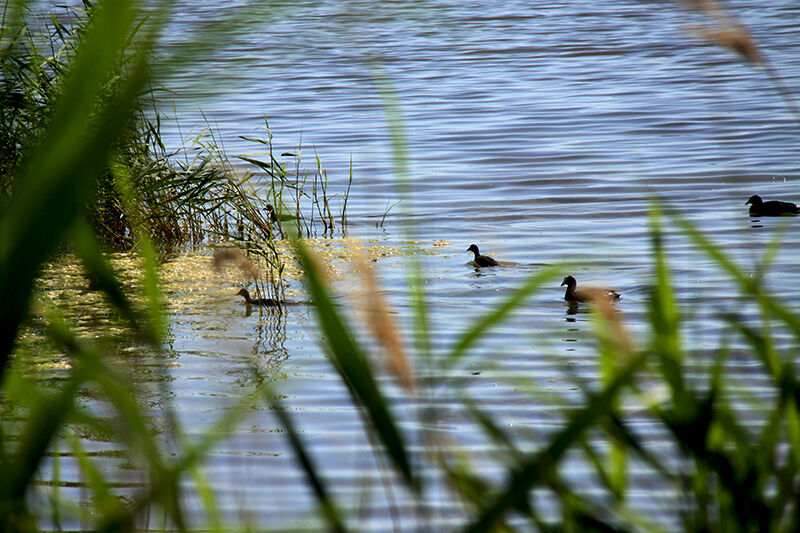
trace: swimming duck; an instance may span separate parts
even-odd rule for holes
[[[488,256],[480,255],[477,245],[471,244],[469,248],[466,251],[474,253],[474,262],[479,266],[496,266],[498,265],[497,261],[492,258]]]
[[[248,305],[255,305],[271,307],[278,306],[284,303],[270,298],[252,298],[248,290],[242,287],[236,294],[243,296],[245,300]]]
[[[273,223],[279,222],[285,222],[290,221],[296,219],[291,215],[286,213],[282,213],[278,214],[275,209],[271,204],[267,204],[266,209],[270,218]]]
[[[577,281],[573,276],[569,275],[564,278],[561,286],[567,285],[564,299],[569,302],[590,302],[604,299],[610,301],[619,300],[620,296],[616,291],[608,289],[589,287],[577,290]]]
[[[750,204],[749,214],[752,216],[771,216],[794,215],[800,213],[800,209],[797,205],[793,203],[773,200],[765,202],[757,195],[752,195],[747,201],[745,205]]]

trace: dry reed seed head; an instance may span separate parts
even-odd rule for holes
[[[239,249],[229,247],[215,250],[213,258],[214,266],[217,271],[221,271],[225,267],[229,265],[236,265],[244,275],[255,281],[258,279],[258,269],[246,255]]]
[[[625,356],[625,359],[636,351],[635,345],[632,338],[624,324],[621,314],[613,304],[612,299],[598,294],[592,298],[593,309],[598,317],[607,328],[610,334],[609,339],[619,350],[619,354]],[[625,362],[620,359],[619,363]]]
[[[697,34],[704,39],[734,51],[748,62],[759,65],[764,62],[758,48],[743,25],[725,28],[717,28],[707,27],[696,30]]]
[[[749,62],[757,65],[763,64],[763,58],[757,46],[744,25],[728,10],[712,0],[688,0],[684,2],[688,8],[702,12],[714,21],[714,22],[694,29],[694,33],[703,39],[729,49],[733,51]]]
[[[361,250],[351,247],[350,254],[352,262],[358,275],[363,279],[365,290],[360,292],[361,300],[358,306],[364,322],[370,330],[373,336],[382,347],[385,354],[385,365],[388,371],[400,380],[404,387],[410,392],[414,391],[413,373],[398,329],[393,318],[392,314],[380,289],[378,281],[365,253]]]
[[[687,8],[705,13],[710,16],[717,17],[721,11],[719,6],[714,0],[684,0],[683,3]]]

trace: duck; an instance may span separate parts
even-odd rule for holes
[[[291,221],[295,219],[295,217],[291,215],[286,213],[282,213],[278,214],[272,204],[267,204],[266,208],[271,222],[275,223],[279,222],[286,222]]]
[[[480,254],[477,244],[471,244],[466,251],[474,253],[474,261],[479,267],[497,266],[498,262],[491,257]]]
[[[256,305],[270,307],[274,307],[282,305],[284,302],[269,298],[252,298],[249,292],[246,288],[241,288],[236,294],[243,296],[245,300],[248,305]]]
[[[577,288],[577,281],[573,276],[569,275],[563,279],[561,286],[567,285],[564,299],[569,302],[588,302],[600,300],[614,301],[619,299],[620,295],[615,290],[591,287],[584,288],[579,290]]]
[[[795,203],[774,200],[765,202],[757,195],[752,195],[744,205],[750,204],[749,214],[752,216],[771,216],[794,215],[800,213],[800,209]]]

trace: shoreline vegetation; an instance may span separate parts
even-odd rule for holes
[[[145,234],[161,255],[168,256],[188,247],[207,245],[236,247],[244,251],[250,263],[249,272],[258,292],[280,297],[284,289],[282,274],[289,258],[275,244],[289,234],[308,238],[346,236],[346,210],[353,175],[342,193],[330,194],[327,175],[317,154],[313,170],[303,168],[302,145],[293,153],[281,154],[284,163],[275,157],[269,125],[264,117],[264,137],[241,136],[257,148],[257,154],[236,157],[253,167],[240,172],[221,148],[209,124],[189,137],[178,150],[168,151],[161,137],[162,114],[155,106],[156,87],[150,85],[134,98],[131,116],[115,142],[113,154],[95,181],[95,190],[84,206],[90,228],[104,251],[115,252],[131,251],[137,244],[137,235]],[[8,41],[3,62],[3,94],[0,169],[0,203],[8,203],[26,153],[47,128],[59,94],[98,5],[86,0],[82,9],[65,7],[63,16],[46,15],[33,18],[45,20],[37,33],[23,25],[16,29],[16,39]],[[119,96],[131,58],[124,50],[103,81],[93,116]],[[4,26],[5,39],[13,28]],[[133,43],[139,37],[136,32],[129,37]]]
[[[82,335],[58,309],[36,300],[34,286],[44,264],[60,250],[69,249],[78,258],[95,288],[106,296],[137,345],[162,355],[167,325],[158,267],[164,252],[206,239],[235,243],[244,253],[219,262],[258,257],[264,270],[251,273],[262,297],[282,298],[284,258],[275,242],[289,241],[317,316],[321,344],[347,387],[387,480],[383,486],[395,529],[412,528],[439,512],[425,501],[432,493],[459,503],[460,513],[452,518],[453,528],[476,532],[513,530],[520,526],[541,531],[795,531],[800,529],[800,390],[795,349],[787,349],[771,333],[781,327],[800,343],[800,314],[766,290],[762,281],[780,245],[780,234],[765,251],[755,275],[736,264],[692,223],[654,201],[651,208],[652,265],[647,332],[634,336],[612,306],[597,305],[594,314],[601,379],[591,384],[574,377],[579,400],[563,398],[560,420],[544,438],[509,433],[470,393],[448,378],[483,337],[544,286],[563,275],[563,265],[543,267],[434,356],[431,327],[418,264],[409,273],[415,339],[402,337],[368,267],[359,267],[370,295],[369,331],[384,355],[380,363],[371,355],[336,302],[318,258],[303,238],[344,234],[351,177],[337,212],[319,158],[314,172],[301,172],[299,151],[292,171],[274,157],[268,124],[266,138],[248,138],[268,155],[240,158],[270,177],[263,190],[253,188],[250,172],[239,178],[211,137],[199,136],[184,154],[167,154],[160,140],[158,114],[148,115],[151,55],[168,8],[155,6],[144,19],[134,1],[85,3],[66,26],[53,19],[44,40],[27,31],[25,2],[7,3],[3,13],[2,62],[3,73],[0,240],[0,402],[0,530],[13,532],[45,529],[140,530],[153,523],[170,530],[230,530],[221,520],[214,491],[203,472],[203,461],[255,407],[272,409],[319,510],[308,522],[316,529],[346,531],[357,528],[358,509],[347,509],[310,451],[291,411],[282,407],[277,383],[254,370],[255,385],[204,433],[187,437],[170,412],[155,412],[142,404],[131,377],[108,356],[110,332]],[[731,335],[750,347],[745,356],[772,387],[772,397],[759,399],[760,424],[739,415],[750,407],[726,378],[729,344],[719,346],[700,374],[689,364],[694,354],[681,338],[683,316],[672,287],[663,227],[678,228],[757,308],[755,321],[734,309],[720,310]],[[497,452],[489,461],[505,475],[488,479],[463,451],[431,429],[438,417],[436,397],[444,392],[457,399],[477,430]],[[44,336],[72,361],[63,380],[36,379],[14,351],[33,304],[39,306]],[[80,438],[90,432],[114,443],[145,480],[133,496],[121,496]],[[632,498],[634,470],[647,473],[675,497],[674,528],[638,509]],[[133,302],[104,252],[109,249],[133,249],[141,263],[140,298]],[[68,460],[85,481],[90,503],[69,501],[60,492],[59,473]],[[738,22],[735,33],[707,34],[757,65],[764,59]],[[596,483],[590,492],[572,484],[565,462],[576,457],[589,467]],[[402,423],[387,394],[386,375],[394,378],[405,401],[416,406]],[[651,448],[635,426],[641,419],[657,428],[670,443],[669,450]],[[187,484],[202,503],[204,517],[188,516]],[[394,135],[397,165],[405,161],[401,134]],[[81,399],[89,392],[105,409],[91,409]],[[243,523],[235,529],[264,529],[272,525]],[[402,510],[393,493],[414,501]],[[395,115],[389,117],[394,133],[402,126]],[[154,371],[166,373],[166,357]],[[41,477],[46,464],[53,478]]]

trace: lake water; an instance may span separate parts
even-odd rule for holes
[[[683,212],[743,266],[752,267],[777,229],[786,228],[784,247],[767,276],[767,285],[788,302],[800,302],[800,224],[798,220],[749,218],[744,201],[752,194],[800,202],[798,153],[800,126],[763,70],[749,66],[727,50],[699,41],[690,28],[703,20],[669,4],[609,0],[605,2],[432,2],[299,2],[280,7],[263,26],[243,28],[225,38],[230,46],[192,65],[170,80],[180,125],[165,124],[165,135],[173,143],[202,121],[200,106],[230,156],[257,153],[257,146],[238,137],[259,135],[267,116],[277,153],[303,151],[303,167],[313,171],[317,152],[336,191],[346,187],[351,157],[354,176],[349,206],[349,235],[373,246],[403,247],[402,222],[411,220],[421,254],[435,354],[441,354],[477,319],[543,266],[568,261],[578,282],[614,287],[623,295],[618,305],[627,327],[637,335],[645,332],[646,297],[652,270],[648,216],[649,203],[655,196]],[[253,367],[271,376],[342,505],[355,510],[359,526],[372,530],[446,529],[460,522],[464,512],[445,490],[432,489],[420,514],[402,490],[394,489],[402,525],[396,523],[356,410],[319,344],[310,308],[292,308],[283,319],[248,312],[235,295],[236,282],[214,279],[205,255],[177,259],[203,275],[199,281],[184,273],[167,283],[172,297],[168,377],[153,389],[152,405],[172,407],[190,436],[210,426],[252,383]],[[456,386],[438,388],[429,401],[437,407],[435,431],[469,454],[489,478],[499,473],[489,444],[468,420],[453,390],[470,395],[528,450],[562,421],[556,397],[578,398],[572,375],[595,383],[599,379],[589,313],[569,314],[558,278],[528,301],[449,374]],[[253,414],[211,457],[205,468],[226,522],[304,529],[314,501],[274,419],[266,408]],[[749,310],[723,275],[669,226],[667,244],[677,295],[686,317],[685,339],[702,367],[726,328],[718,317],[721,310]],[[731,3],[788,87],[800,85],[800,5],[784,0],[770,3],[740,1]],[[413,195],[389,212],[383,227],[376,227],[388,205],[397,201],[390,132],[376,83],[381,68],[388,75],[402,110]],[[392,252],[377,258],[377,271],[404,333],[412,329],[403,268],[409,256]],[[182,5],[172,36],[221,16],[228,8],[203,0]],[[747,384],[755,395],[764,390],[762,372],[734,341],[733,381]],[[642,490],[632,495],[632,506],[666,516],[667,528],[676,518],[676,498]],[[472,242],[505,264],[498,269],[475,271],[465,250]],[[347,294],[359,290],[342,261],[336,286]],[[419,419],[412,408],[399,410],[410,434],[417,432]],[[589,469],[576,463],[569,477],[591,487]],[[656,450],[663,444],[644,422],[639,430]],[[87,445],[101,456],[116,446],[99,441]],[[109,453],[106,466],[112,471],[125,461]],[[387,382],[392,397],[403,396]],[[369,57],[381,66],[370,70]]]

